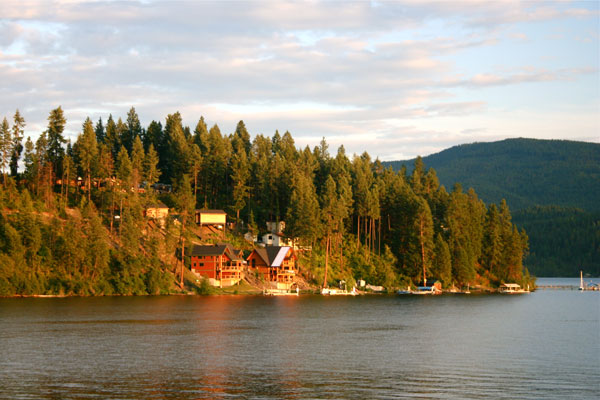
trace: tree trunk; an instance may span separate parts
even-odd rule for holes
[[[330,239],[330,235],[328,230],[327,234],[326,245],[325,264],[325,269],[323,287],[327,287],[327,281],[328,267],[329,255]]]
[[[339,234],[339,239],[340,247],[339,245],[340,251],[340,270],[343,270],[343,236],[341,232]]]
[[[426,274],[425,254],[424,239],[423,231],[424,229],[424,222],[422,218],[420,218],[420,232],[421,252],[422,259],[423,275],[423,283],[425,287],[427,285]]]
[[[180,286],[183,291],[184,287],[184,238],[185,222],[185,218],[182,222],[181,241],[181,259],[180,280]]]
[[[112,193],[112,198],[110,216],[110,234],[112,237],[113,230],[114,212],[114,187],[112,187],[113,192]]]
[[[360,215],[357,215],[357,249],[359,249],[360,245]]]
[[[119,227],[119,240],[121,240],[121,230],[123,222],[122,207],[123,200],[121,197],[120,202],[120,217],[119,222],[120,220]]]
[[[198,185],[197,184],[197,179],[198,173],[196,167],[194,170],[194,198],[195,204],[194,202],[194,207],[196,207],[197,201],[197,189]]]
[[[379,230],[378,241],[378,253],[380,256],[381,252],[381,222],[382,222],[380,217],[379,221],[379,225],[378,226]]]
[[[68,207],[69,198],[70,180],[69,182],[70,176],[70,171],[68,168],[66,178],[67,183],[65,191],[65,208]]]

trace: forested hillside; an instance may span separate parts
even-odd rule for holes
[[[446,286],[498,285],[502,282],[530,283],[530,276],[521,261],[528,248],[528,235],[514,226],[507,202],[486,206],[472,189],[463,192],[461,185],[454,185],[450,193],[440,186],[435,172],[417,159],[411,175],[385,168],[366,153],[347,157],[343,146],[331,155],[325,140],[313,148],[298,149],[291,134],[275,132],[273,136],[255,135],[253,141],[242,120],[233,133],[223,134],[216,124],[209,128],[201,116],[193,129],[183,125],[180,113],[169,114],[163,123],[155,120],[143,127],[133,107],[125,119],[109,117],[94,123],[88,118],[74,143],[67,142],[63,135],[66,119],[60,106],[49,113],[47,129],[34,141],[23,137],[24,119],[17,110],[11,125],[5,117],[0,129],[0,158],[3,175],[0,200],[0,295],[56,293],[93,295],[159,293],[185,289],[183,264],[178,268],[177,249],[201,240],[193,222],[194,208],[224,209],[235,223],[230,240],[240,240],[245,232],[259,233],[269,221],[286,220],[285,234],[307,250],[300,255],[300,270],[314,285],[345,279],[350,285],[358,279],[390,288],[439,279]],[[175,212],[164,227],[156,226],[143,211],[160,200]],[[158,182],[165,184],[160,192],[155,189]],[[17,168],[20,160],[25,169]]]
[[[600,276],[600,212],[589,212],[578,209],[553,206],[539,206],[517,211],[514,215],[514,224],[527,230],[530,240],[530,254],[525,260],[532,273],[538,276],[578,276],[580,270],[595,276]]]
[[[600,144],[558,140],[508,139],[492,143],[477,143],[457,146],[423,158],[424,162],[436,170],[442,184],[450,186],[455,182],[462,182],[465,187],[473,187],[486,203],[493,203],[505,199],[516,212],[514,222],[527,231],[530,239],[530,253],[523,262],[538,276],[577,276],[580,269],[595,275],[600,274],[600,265],[598,236],[600,219]],[[385,163],[399,170],[404,166],[410,171],[414,160]]]
[[[560,140],[544,140],[519,138],[487,143],[476,143],[457,146],[423,158],[424,163],[436,170],[441,184],[451,188],[455,182],[459,182],[465,187],[473,187],[487,204],[497,203],[505,198],[513,210],[519,210],[538,205],[553,205],[578,208],[590,211],[600,211],[600,144]],[[404,165],[411,171],[414,160],[386,162],[397,171]]]

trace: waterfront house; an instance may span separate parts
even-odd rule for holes
[[[228,244],[219,244],[217,245],[193,245],[190,254],[190,265],[192,272],[199,276],[208,278],[212,285],[222,287],[231,286],[237,284],[243,277],[244,269],[246,262],[241,256],[241,253]]]
[[[297,259],[296,253],[292,247],[284,246],[268,246],[264,248],[254,249],[247,259],[249,271],[256,273],[265,280],[274,284],[279,289],[290,289],[297,271],[296,263]]]

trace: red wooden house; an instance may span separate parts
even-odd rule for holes
[[[258,273],[264,280],[275,283],[278,289],[290,289],[293,283],[293,279],[297,272],[296,262],[297,257],[292,247],[266,246],[268,247],[255,249],[247,259],[249,271]]]
[[[220,287],[235,285],[243,278],[244,267],[246,263],[238,251],[234,250],[233,247],[227,244],[220,244],[218,245],[194,245],[191,250],[190,254],[191,270],[196,274],[210,279],[212,284]]]

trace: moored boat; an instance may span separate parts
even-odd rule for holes
[[[519,284],[513,283],[509,283],[507,284],[502,284],[499,289],[499,293],[506,294],[515,294],[526,293],[530,293],[529,287],[526,289],[521,288]]]

